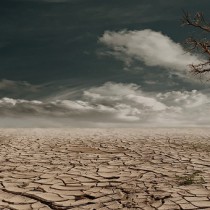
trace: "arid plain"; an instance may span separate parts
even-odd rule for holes
[[[143,129],[0,129],[0,209],[9,210],[65,210],[69,209],[76,210],[88,209],[92,210],[129,209],[161,210],[196,209],[210,209],[210,129],[206,128],[170,129],[147,128]]]

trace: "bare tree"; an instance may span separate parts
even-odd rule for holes
[[[190,66],[192,73],[194,73],[196,75],[200,75],[209,72],[210,74],[210,40],[208,40],[205,38],[199,38],[197,39],[193,37],[189,37],[186,41],[186,45],[190,48],[188,49],[192,51],[197,51],[203,53],[207,58],[206,62],[205,62],[198,64],[191,64]],[[188,12],[184,12],[184,14],[182,20],[183,25],[191,26],[200,30],[202,31],[200,32],[210,33],[210,24],[207,22],[206,21],[202,12],[198,12],[192,17]]]

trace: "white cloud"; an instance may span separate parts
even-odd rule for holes
[[[115,105],[119,103],[125,103],[134,106],[139,106],[144,107],[144,109],[147,107],[156,110],[163,110],[166,108],[165,105],[159,102],[155,99],[150,97],[148,97],[139,89],[140,87],[135,84],[127,84],[107,82],[103,86],[94,88],[90,88],[89,90],[84,92],[84,97],[85,95],[87,99],[93,103],[107,104],[110,105],[110,104]]]
[[[175,42],[167,36],[159,32],[153,31],[149,29],[138,31],[129,31],[125,30],[117,32],[107,31],[99,38],[99,42],[104,44],[112,50],[105,53],[113,55],[117,58],[122,60],[128,65],[134,60],[138,60],[143,61],[145,65],[150,66],[156,66],[178,71],[186,71],[188,65],[200,63],[202,59],[195,55],[193,55],[188,52],[186,52],[180,44]]]
[[[161,102],[166,103],[167,103],[167,105],[179,107],[185,108],[189,108],[198,107],[209,102],[209,98],[208,96],[198,92],[199,91],[194,90],[190,92],[188,91],[182,91],[184,92],[178,91],[174,91],[162,94],[163,93],[158,94],[157,97]]]
[[[191,91],[174,91],[163,93],[150,93],[142,91],[138,85],[134,84],[128,84],[108,82],[103,85],[98,87],[93,87],[85,91],[84,92],[81,100],[59,100],[45,101],[25,100],[6,98],[2,98],[0,101],[0,126],[4,125],[3,121],[8,123],[5,124],[13,126],[14,122],[18,122],[18,126],[37,126],[41,125],[56,126],[76,126],[80,127],[99,126],[109,126],[109,125],[133,127],[134,126],[189,126],[210,125],[210,105],[210,96],[195,90]]]

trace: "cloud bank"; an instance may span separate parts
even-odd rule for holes
[[[134,60],[138,60],[143,62],[146,66],[160,67],[171,70],[180,71],[186,71],[186,70],[190,64],[197,64],[204,61],[196,55],[193,55],[188,52],[186,52],[180,44],[175,42],[167,36],[159,32],[154,31],[149,29],[138,31],[129,31],[125,30],[117,32],[110,31],[106,31],[103,36],[99,38],[99,42],[107,46],[110,50],[105,52],[107,54],[115,56],[115,58],[123,60],[129,66]]]
[[[90,88],[84,92],[81,100],[56,100],[48,101],[26,100],[6,98],[2,98],[0,101],[0,127],[5,123],[2,122],[8,122],[9,126],[9,120],[18,121],[18,127],[32,125],[37,127],[41,125],[52,126],[65,126],[90,127],[122,126],[130,127],[137,126],[199,126],[210,125],[210,120],[208,116],[210,116],[210,96],[195,90],[191,91],[174,91],[163,93],[150,93],[142,91],[138,85],[134,84],[128,84],[108,82],[101,86]],[[30,118],[34,122],[30,124]]]

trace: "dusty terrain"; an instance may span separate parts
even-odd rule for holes
[[[189,209],[210,209],[210,129],[189,129],[0,129],[0,209],[37,210],[53,209],[58,210],[76,209],[80,210],[87,209],[103,210],[116,209],[143,209],[147,210],[154,209],[162,210]]]

